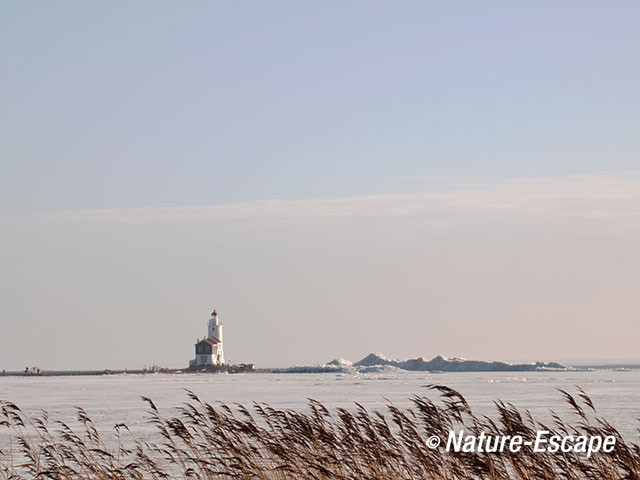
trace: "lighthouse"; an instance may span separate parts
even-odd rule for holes
[[[214,366],[225,364],[223,349],[223,341],[222,324],[215,308],[208,319],[208,331],[207,336],[200,340],[195,345],[195,356],[194,360],[190,361],[189,367]]]

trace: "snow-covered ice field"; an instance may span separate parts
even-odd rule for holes
[[[360,374],[174,374],[126,375],[71,377],[0,377],[0,399],[13,401],[29,414],[46,410],[52,420],[72,420],[75,416],[74,405],[83,407],[102,431],[110,431],[117,422],[145,431],[146,406],[140,399],[141,395],[151,397],[165,415],[171,414],[171,408],[187,400],[185,389],[193,390],[203,401],[250,404],[256,401],[283,408],[305,409],[308,397],[319,400],[330,408],[351,407],[357,402],[369,408],[383,409],[388,400],[399,406],[409,406],[409,398],[416,394],[437,398],[437,394],[424,387],[428,384],[442,384],[456,389],[466,397],[475,413],[493,415],[493,401],[499,399],[531,411],[535,417],[548,419],[551,408],[563,417],[573,415],[557,389],[575,392],[578,384],[592,399],[600,415],[616,426],[628,440],[639,441],[640,413],[640,370],[619,371],[609,370],[590,371],[532,372],[476,372],[454,373],[400,372]]]

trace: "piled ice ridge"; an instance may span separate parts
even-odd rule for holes
[[[371,353],[359,361],[354,363],[342,358],[336,359],[321,365],[307,365],[291,367],[280,371],[291,373],[319,373],[332,372],[369,373],[379,371],[401,370],[406,371],[453,372],[512,372],[551,370],[566,370],[571,368],[556,362],[515,363],[508,363],[500,361],[494,361],[490,362],[457,358],[449,358],[439,355],[430,360],[423,357],[405,360],[399,360],[391,359],[380,353]]]

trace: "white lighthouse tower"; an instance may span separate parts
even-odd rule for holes
[[[189,367],[216,366],[225,364],[223,349],[222,325],[217,312],[214,308],[208,322],[208,335],[204,338],[195,344],[195,356],[194,360],[190,361]]]
[[[223,326],[220,321],[217,311],[214,309],[210,317],[208,324],[208,338],[217,339],[219,343],[217,345],[217,350],[214,361],[214,364],[218,364],[221,365],[225,363],[223,349]]]

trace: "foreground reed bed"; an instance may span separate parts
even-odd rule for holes
[[[317,401],[311,400],[306,411],[282,410],[256,403],[251,407],[207,404],[188,391],[188,401],[168,418],[163,417],[151,399],[145,398],[155,434],[153,441],[140,439],[124,424],[115,425],[114,435],[100,433],[83,409],[77,408],[78,429],[60,421],[50,422],[46,413],[30,419],[12,402],[0,402],[0,437],[7,440],[0,454],[0,479],[42,478],[60,480],[83,479],[249,479],[272,480],[307,479],[388,479],[568,479],[632,480],[640,478],[640,449],[637,444],[627,443],[611,425],[598,416],[589,397],[581,391],[574,395],[562,391],[576,421],[567,421],[554,414],[551,424],[544,424],[511,405],[498,401],[496,419],[474,416],[466,400],[457,392],[445,386],[429,386],[438,393],[436,401],[424,396],[412,396],[410,408],[402,409],[389,403],[384,411],[370,411],[357,404],[353,408],[330,411]],[[449,430],[462,430],[470,434],[535,436],[535,432],[542,429],[561,435],[615,436],[615,449],[608,453],[600,452],[589,456],[578,453],[537,453],[526,447],[517,453],[447,452],[444,446]],[[441,437],[444,443],[433,450],[426,444],[431,436]]]

